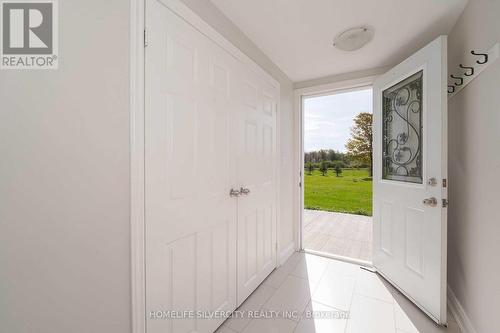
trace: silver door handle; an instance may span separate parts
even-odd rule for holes
[[[241,193],[240,191],[233,189],[231,189],[229,193],[230,197],[238,197]]]
[[[433,207],[437,206],[437,199],[434,197],[430,197],[432,198],[428,198],[423,200],[423,204],[427,206]]]
[[[243,195],[248,195],[250,193],[250,189],[242,187],[240,189],[240,193]]]

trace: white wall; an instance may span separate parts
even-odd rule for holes
[[[500,61],[497,61],[457,95],[449,101],[449,169],[450,185],[448,269],[449,285],[468,315],[477,333],[486,332],[497,332],[500,325],[500,318],[497,313],[500,308],[500,293],[498,255],[500,251],[500,153]],[[449,74],[457,72],[458,64],[474,49],[478,51],[487,50],[495,43],[500,41],[500,0],[471,0],[449,37]]]
[[[293,177],[294,149],[294,139],[293,132],[294,128],[293,105],[293,86],[291,81],[247,36],[232,22],[209,1],[205,0],[182,0],[186,5],[242,51],[277,80],[278,80],[281,86],[281,92],[279,116],[280,128],[281,158],[281,168],[280,172],[281,182],[280,197],[281,201],[280,218],[280,224],[281,232],[279,236],[280,252],[284,251],[291,246],[294,246],[294,229],[298,216],[294,215],[295,210],[293,207],[294,202],[293,193],[294,181]]]
[[[59,0],[60,24],[60,69],[53,71],[0,71],[0,331],[12,333],[96,332],[126,333],[131,331],[130,313],[129,130],[128,82],[129,22],[129,2],[121,0]]]

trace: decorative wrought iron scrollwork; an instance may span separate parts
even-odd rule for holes
[[[423,70],[383,91],[383,179],[396,180],[415,183],[422,183],[422,82]]]

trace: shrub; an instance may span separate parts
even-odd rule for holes
[[[342,172],[342,170],[340,166],[338,165],[337,164],[334,168],[335,172],[337,177],[339,177]]]
[[[323,161],[320,163],[320,167],[319,169],[324,177],[325,176],[326,176],[328,170],[329,164],[327,161]]]
[[[311,175],[314,169],[314,167],[312,163],[311,162],[307,162],[306,165],[306,170],[307,170],[309,175]]]

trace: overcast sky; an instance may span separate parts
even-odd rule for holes
[[[362,112],[368,112],[372,113],[372,88],[350,92],[341,93],[326,96],[307,98],[304,102],[305,107],[304,140],[304,148],[306,152],[322,149],[333,149],[337,151],[346,152],[345,145],[350,136],[350,129],[353,125],[353,120],[356,115]]]

